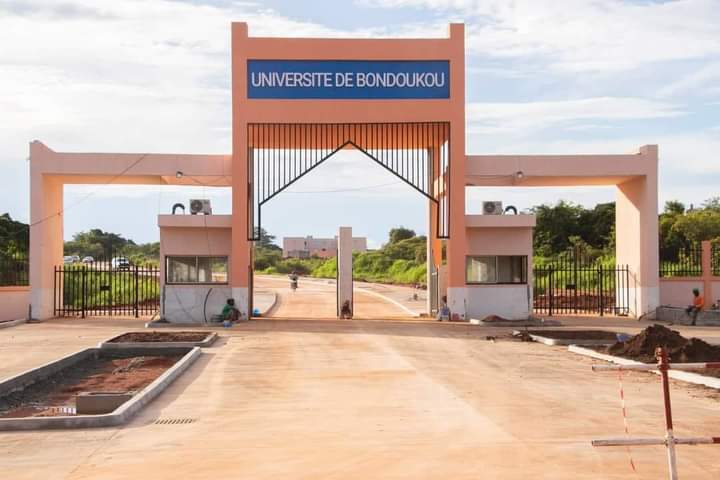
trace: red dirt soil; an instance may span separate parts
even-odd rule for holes
[[[57,375],[32,385],[20,392],[14,392],[0,399],[0,418],[12,418],[69,415],[60,411],[55,407],[74,407],[76,394],[83,392],[137,392],[143,389],[176,363],[181,358],[180,354],[173,356],[139,356],[124,358],[107,358],[87,359]]]
[[[151,342],[199,342],[204,340],[212,332],[202,331],[196,332],[192,331],[168,332],[163,332],[154,331],[150,332],[130,332],[117,337],[111,340],[110,343]]]
[[[661,345],[667,349],[671,362],[703,362],[720,361],[720,346],[711,345],[698,338],[687,339],[675,331],[661,325],[656,324],[648,327],[639,334],[623,342],[618,342],[606,348],[607,353],[647,363],[656,363],[655,349]]]

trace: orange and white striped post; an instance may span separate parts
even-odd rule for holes
[[[665,445],[667,450],[668,467],[670,480],[678,480],[675,445],[684,445],[720,444],[720,437],[698,437],[678,438],[674,436],[668,372],[671,368],[677,370],[702,370],[710,368],[720,368],[720,362],[690,363],[683,363],[669,364],[667,350],[663,347],[658,347],[656,351],[657,365],[650,364],[644,365],[592,365],[592,371],[645,371],[658,370],[661,375],[662,386],[665,414],[666,434],[665,438],[612,438],[592,441],[592,446],[632,446]]]

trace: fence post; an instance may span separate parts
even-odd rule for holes
[[[554,268],[551,264],[548,270],[548,316],[553,316],[553,295],[554,297],[553,288],[553,276]]]
[[[86,276],[87,268],[84,264],[82,268],[81,283],[81,318],[86,318]]]
[[[598,267],[598,275],[599,277],[598,282],[599,296],[598,294],[599,304],[599,314],[601,317],[604,316],[604,312],[603,277],[603,270],[601,262]]]
[[[138,275],[139,271],[138,269],[138,265],[136,264],[134,268],[134,314],[135,318],[139,318],[138,303],[138,284],[139,280]]]
[[[713,275],[712,268],[712,246],[710,241],[701,241],[701,266],[703,285],[703,296],[707,305],[714,303],[712,284],[713,285],[712,279]]]

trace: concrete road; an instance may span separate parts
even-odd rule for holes
[[[3,479],[39,479],[375,479],[656,479],[666,478],[665,453],[661,447],[593,448],[588,442],[594,438],[622,435],[617,374],[591,373],[590,360],[570,354],[564,348],[506,341],[488,342],[484,336],[509,330],[433,322],[263,320],[220,331],[222,337],[176,382],[125,427],[105,429],[0,433],[0,462]],[[108,319],[67,319],[0,330],[0,378],[8,376],[121,332],[140,327],[141,321]],[[673,382],[672,393],[678,435],[718,435],[720,431],[718,392]],[[633,373],[623,377],[632,435],[656,436],[663,432],[659,381],[651,374]],[[680,478],[698,480],[720,478],[720,452],[716,446],[679,447]],[[160,419],[193,418],[193,423],[174,425],[155,424]],[[602,319],[581,319],[585,324],[602,325]],[[637,475],[629,467],[630,456],[638,467]],[[625,321],[636,328],[646,325]]]
[[[276,306],[270,310],[268,316],[279,318],[336,318],[336,285],[334,280],[320,279],[304,277],[300,278],[298,289],[293,292],[290,288],[289,278],[283,276],[255,275],[255,288],[274,291],[277,296]],[[385,287],[383,292],[377,290],[373,284],[364,284],[364,288],[354,288],[354,314],[356,318],[405,318],[420,314],[402,303],[405,297],[410,303],[412,299],[411,293],[404,293],[407,287]]]

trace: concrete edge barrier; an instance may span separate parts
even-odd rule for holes
[[[111,427],[126,423],[145,406],[158,396],[176,379],[195,362],[201,354],[201,347],[192,347],[178,362],[138,393],[130,400],[119,407],[111,413],[98,415],[87,415],[44,417],[33,417],[0,419],[0,431],[78,428],[88,428]],[[101,350],[97,348],[90,348],[77,353],[92,354]],[[0,383],[1,390],[5,382]],[[68,356],[59,361],[67,360]]]
[[[7,328],[8,328],[26,323],[27,323],[27,318],[23,318],[19,319],[0,322],[0,329]]]
[[[682,381],[693,384],[701,385],[716,389],[720,389],[720,378],[712,377],[691,372],[678,370],[674,370],[670,369],[668,373],[669,377],[673,379]],[[616,356],[601,353],[576,345],[571,345],[567,348],[570,352],[621,365],[643,365],[644,363]],[[660,374],[658,370],[652,370],[653,373]]]
[[[219,337],[216,332],[210,332],[202,341],[190,342],[135,342],[113,343],[111,341],[125,334],[118,335],[107,340],[103,341],[98,344],[98,348],[108,350],[147,348],[155,349],[180,348],[191,348],[195,347],[206,348],[210,347]]]
[[[529,336],[536,342],[551,346],[565,346],[574,345],[597,346],[611,345],[615,343],[614,341],[605,340],[577,339],[557,339],[529,333]],[[512,335],[519,335],[524,332],[520,330],[514,330]]]
[[[0,382],[0,394],[4,395],[19,390],[23,389],[37,381],[41,381],[63,369],[89,356],[96,354],[98,348],[86,348],[67,355],[58,359],[15,375]]]
[[[273,298],[271,303],[270,304],[264,311],[260,311],[260,317],[265,317],[269,315],[276,307],[277,305],[277,301],[278,297],[277,292],[274,291],[270,292],[271,293]]]
[[[536,327],[534,328],[552,326],[554,327],[563,325],[559,320],[546,320],[542,322],[527,320],[517,320],[499,321],[487,322],[477,319],[470,319],[468,324],[487,327]]]

